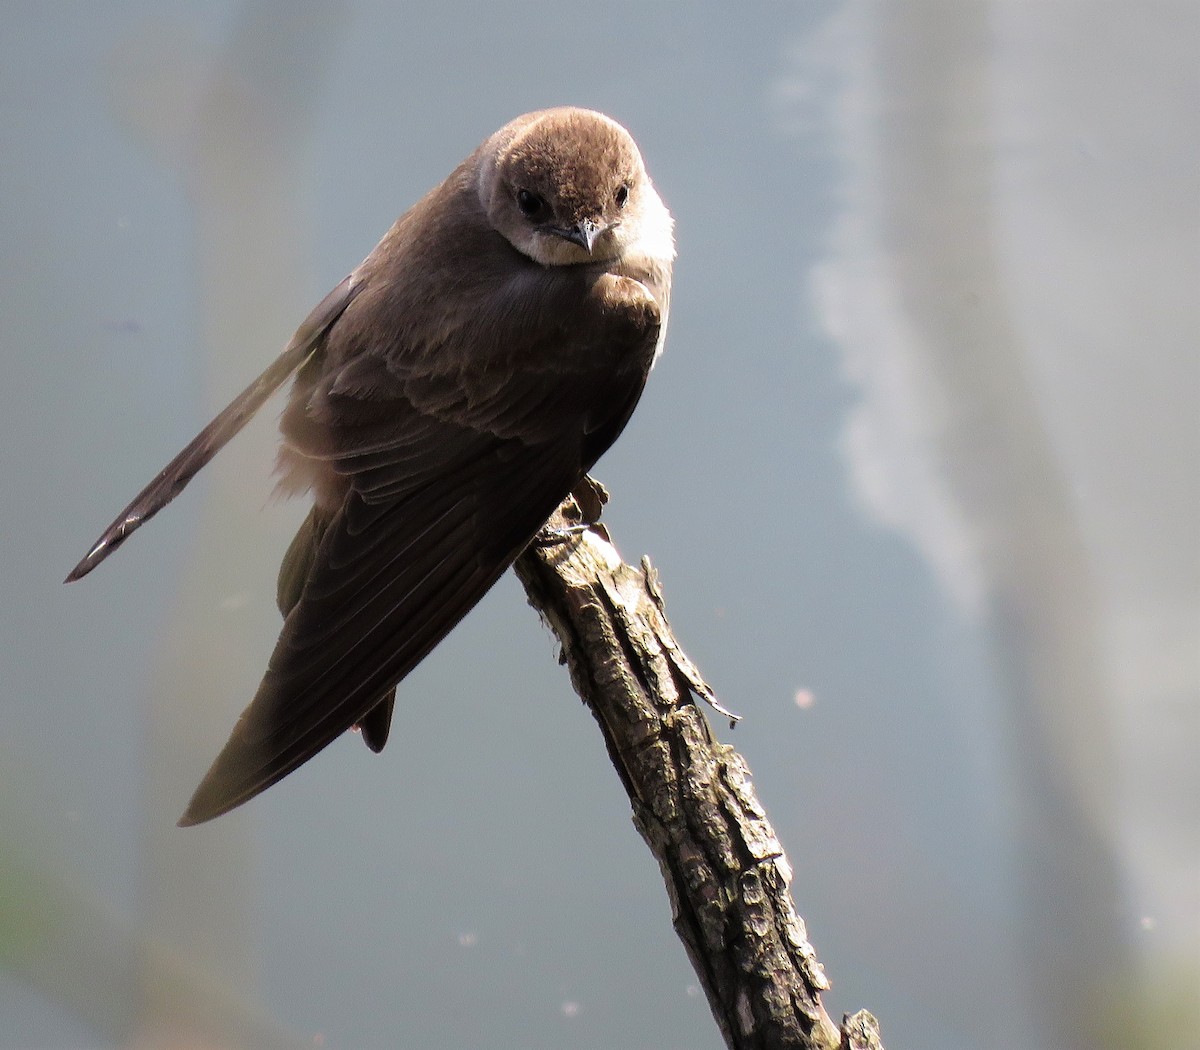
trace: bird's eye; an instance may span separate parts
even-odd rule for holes
[[[615,202],[618,208],[624,208],[628,200],[630,191],[628,184],[622,184],[616,191],[614,197]]]
[[[516,199],[518,206],[523,214],[527,217],[534,217],[545,205],[545,200],[536,194],[524,189],[519,189],[516,195]]]

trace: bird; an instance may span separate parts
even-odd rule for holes
[[[395,223],[365,259],[312,310],[277,359],[197,435],[120,514],[67,577],[69,583],[86,575],[175,497],[289,377],[293,383],[280,419],[279,488],[286,495],[311,494],[312,506],[282,559],[276,602],[285,621],[259,686],[187,807],[179,826],[199,825],[249,801],[354,727],[375,753],[387,742],[397,686],[483,597],[624,429],[663,347],[675,254],[672,217],[655,190],[633,137],[617,121],[594,110],[561,106],[524,114],[500,128]]]

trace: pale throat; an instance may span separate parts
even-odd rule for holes
[[[609,263],[639,259],[668,268],[675,257],[672,217],[652,189],[636,216],[631,216],[599,238],[591,254],[577,244],[551,233],[535,232],[526,245],[513,245],[542,266],[565,266],[592,263]]]

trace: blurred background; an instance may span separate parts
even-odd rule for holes
[[[681,642],[743,724],[717,732],[745,755],[795,870],[794,897],[831,980],[828,1012],[876,1011],[890,1050],[1195,1047],[1200,1024],[1200,423],[1200,124],[1200,8],[1191,0],[728,3],[182,2],[6,2],[0,42],[0,261],[3,634],[0,638],[0,1047],[719,1048],[721,1040],[671,925],[667,898],[594,727],[511,574],[403,685],[390,746],[379,759],[347,737],[247,807],[199,829],[173,825],[257,683],[278,630],[274,571],[305,508],[270,499],[276,401],[165,514],[83,584],[58,582],[127,500],[277,353],[309,308],[362,258],[393,220],[491,132],[522,111],[568,102],[605,110],[631,129],[676,220],[679,252],[668,345],[634,421],[596,472],[614,494],[606,519],[627,560],[652,556]]]

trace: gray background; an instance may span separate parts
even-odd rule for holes
[[[677,222],[679,255],[668,346],[633,423],[596,472],[614,493],[607,521],[628,560],[648,552],[660,569],[677,634],[726,703],[746,716],[733,734],[794,865],[796,901],[833,983],[829,1013],[871,1007],[897,1048],[1183,1047],[1195,1036],[1200,957],[1200,785],[1197,772],[1198,404],[1197,7],[1191,2],[626,4],[6,2],[0,39],[0,252],[3,635],[0,639],[0,1047],[196,1046],[714,1048],[721,1043],[671,925],[666,897],[593,726],[510,575],[402,687],[392,741],[379,759],[348,737],[245,809],[197,830],[173,824],[257,682],[275,635],[274,569],[304,508],[270,500],[274,405],[170,509],[84,584],[58,582],[124,502],[277,352],[309,307],[361,259],[397,215],[497,127],[522,111],[565,102],[600,108],[630,127]]]

